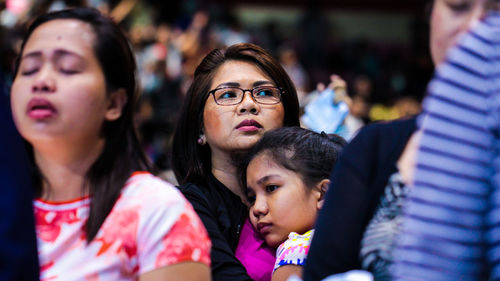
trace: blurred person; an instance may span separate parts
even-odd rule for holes
[[[349,108],[349,113],[346,117],[344,121],[345,127],[346,125],[346,130],[351,133],[347,139],[350,140],[355,137],[355,136],[360,129],[365,126],[365,119],[368,113],[370,105],[365,97],[361,95],[355,95],[349,100],[352,101],[348,104]]]
[[[276,258],[272,276],[272,281],[287,280],[290,275],[302,276],[302,266],[305,262],[314,230],[314,226],[318,212],[322,207],[325,194],[330,184],[329,175],[334,166],[342,148],[346,143],[344,139],[336,135],[319,134],[309,130],[298,127],[285,127],[267,132],[253,148],[240,169],[242,187],[246,189],[246,193],[250,204],[249,216],[253,226],[260,232],[269,246],[277,249]]]
[[[402,230],[395,253],[394,280],[500,280],[499,251],[499,190],[500,186],[499,177],[499,113],[500,65],[498,59],[500,55],[500,1],[485,0],[481,4],[493,10],[477,12],[486,15],[463,37],[446,54],[446,59],[438,68],[428,88],[429,95],[424,99],[424,112],[419,120],[421,135],[415,145],[409,147],[405,152],[410,154],[408,177],[413,184],[404,210]]]
[[[286,48],[281,49],[279,53],[280,62],[285,70],[291,78],[294,83],[296,87],[299,100],[299,104],[302,108],[304,105],[304,98],[308,91],[307,87],[308,81],[307,74],[304,69],[300,63],[295,50],[289,47],[284,47]]]
[[[304,272],[304,280],[319,280],[331,275],[357,269],[364,269],[373,273],[375,279],[385,280],[390,278],[389,267],[393,260],[392,253],[401,222],[401,208],[404,203],[407,192],[408,173],[401,173],[400,167],[405,168],[410,159],[401,160],[403,152],[416,129],[416,117],[365,126],[344,150],[331,176],[332,187],[328,193],[323,210],[319,214],[316,230]],[[444,60],[445,50],[455,44],[459,37],[483,15],[485,8],[485,0],[465,0],[461,2],[446,0],[434,0],[430,25],[430,47],[433,61],[436,65]]]
[[[133,123],[135,106],[138,95],[135,73],[136,69],[133,55],[125,37],[117,25],[94,9],[80,8],[41,15],[30,27],[22,46],[11,91],[12,111],[17,128],[29,145],[35,173],[36,198],[34,202],[41,280],[81,280],[85,279],[120,280],[163,280],[175,276],[177,280],[210,280],[209,259],[210,243],[207,233],[192,207],[173,186],[153,176],[149,171],[149,162],[141,149]]]
[[[395,107],[397,110],[400,118],[407,117],[415,116],[421,112],[421,106],[419,102],[413,97],[407,96],[403,97],[400,97],[396,102]]]
[[[289,77],[279,63],[265,50],[253,44],[237,44],[224,49],[216,49],[209,53],[198,66],[184,102],[173,138],[172,153],[173,169],[183,194],[193,205],[207,229],[212,242],[211,259],[212,279],[217,280],[250,280],[258,277],[259,271],[247,273],[240,260],[245,264],[245,256],[257,256],[264,260],[263,267],[270,268],[274,265],[274,253],[263,241],[249,223],[246,196],[240,186],[236,170],[239,163],[237,156],[251,148],[261,137],[267,131],[285,126],[299,126],[299,106],[295,88]],[[238,246],[242,250],[240,256],[234,256]],[[240,247],[239,242],[249,242]],[[240,240],[240,237],[249,238]]]
[[[0,280],[8,281],[13,280],[39,280],[38,260],[32,203],[33,195],[33,185],[27,176],[30,172],[27,154],[21,139],[15,128],[10,111],[8,99],[4,93],[7,87],[0,79],[0,137],[1,141],[0,150],[0,176],[2,180],[0,187],[0,211],[2,215],[0,227]]]
[[[345,138],[349,139],[351,132],[348,132],[344,122],[349,113],[349,107],[352,102],[350,98],[347,94],[347,84],[339,75],[331,75],[328,87],[325,90],[323,84],[318,84],[317,91],[309,94],[309,97],[316,95],[304,108],[304,113],[301,117],[301,124],[306,127],[318,133],[323,132],[331,134],[337,134]]]

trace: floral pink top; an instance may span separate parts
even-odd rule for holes
[[[83,228],[88,217],[90,198],[88,197],[69,202],[49,202],[35,199],[34,206],[40,265],[40,277],[41,281],[58,280],[137,280],[139,275],[161,267],[187,261],[199,262],[209,265],[211,243],[202,223],[190,205],[175,187],[148,173],[135,173],[132,177],[128,180],[112,210],[104,222],[96,236],[90,244],[86,244],[86,236]]]

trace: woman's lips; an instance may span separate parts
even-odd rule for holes
[[[31,118],[37,120],[41,120],[53,117],[57,114],[57,112],[55,108],[48,100],[41,98],[34,98],[32,99],[31,99],[27,106],[27,115]]]
[[[238,124],[236,128],[237,130],[245,132],[249,132],[256,131],[262,128],[262,125],[256,121],[251,119],[247,119]]]

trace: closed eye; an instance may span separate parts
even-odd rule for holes
[[[448,3],[448,7],[453,11],[459,13],[465,12],[469,10],[472,6],[473,5],[469,2],[471,1],[461,1],[457,3]]]
[[[59,71],[64,74],[69,75],[75,74],[80,72],[78,70],[70,69],[60,68]]]
[[[35,69],[31,69],[23,70],[21,71],[21,75],[26,76],[32,75],[33,74],[37,72],[38,70],[38,68],[33,68]]]

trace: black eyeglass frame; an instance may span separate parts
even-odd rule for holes
[[[271,86],[257,86],[251,89],[243,89],[238,87],[230,86],[224,86],[226,87],[222,87],[216,88],[208,92],[209,95],[212,95],[216,104],[222,106],[231,106],[239,104],[243,101],[246,92],[250,92],[251,94],[252,99],[257,103],[265,105],[270,105],[279,104],[282,100],[282,96],[285,92],[281,87]],[[243,93],[239,102],[230,104],[222,104],[218,103],[216,98],[215,96],[215,92],[224,89],[238,89],[242,91]],[[279,98],[277,102],[271,103],[263,103],[258,101],[254,96],[254,90],[259,89],[266,89],[268,88],[279,89]]]

